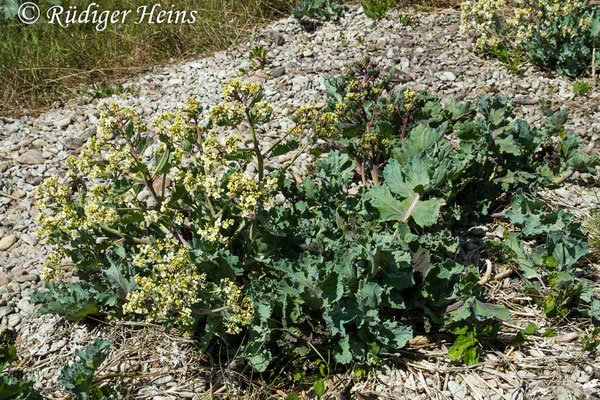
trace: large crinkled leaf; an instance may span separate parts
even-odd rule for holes
[[[413,338],[413,330],[411,326],[394,323],[394,326],[387,326],[393,332],[394,336],[393,342],[394,342],[396,348],[401,348],[405,346],[409,340]]]
[[[454,125],[454,134],[460,139],[464,141],[468,141],[477,139],[480,136],[479,125],[471,121],[464,121],[466,122],[459,123]]]
[[[261,350],[247,357],[247,359],[252,368],[258,372],[264,372],[267,368],[272,358],[271,352],[265,349],[261,349]]]
[[[539,277],[539,268],[537,268],[535,264],[525,252],[523,242],[519,239],[518,234],[514,233],[509,233],[503,242],[503,245],[513,253],[513,257],[517,263],[519,267],[524,274],[527,279],[531,279]]]
[[[388,186],[386,185],[372,187],[371,196],[371,201],[374,207],[378,209],[381,221],[401,221],[404,215],[407,205],[393,197]]]
[[[121,266],[113,262],[111,266],[105,273],[111,282],[119,289],[121,298],[124,298],[137,287],[137,285],[134,279],[128,279],[125,275],[122,270],[122,266]]]
[[[379,284],[372,282],[365,282],[356,294],[356,298],[358,305],[362,307],[365,306],[371,308],[376,308],[381,302],[381,298],[383,290]]]
[[[598,164],[599,160],[597,156],[583,153],[580,149],[580,140],[576,133],[571,132],[567,132],[563,141],[560,146],[559,151],[560,158],[567,168],[563,168],[563,170],[570,168],[578,169],[584,167],[592,167]]]
[[[418,201],[416,205],[412,211],[410,215],[417,225],[424,227],[430,226],[435,224],[439,216],[441,205],[442,207],[442,200],[437,198],[427,200],[423,201]],[[403,202],[408,203],[408,199]]]
[[[434,225],[437,220],[442,203],[442,200],[436,198],[423,201],[409,198],[399,201],[393,197],[387,185],[374,187],[372,190],[372,196],[371,200],[374,207],[378,209],[381,221],[404,221],[406,212],[414,201],[415,203],[411,208],[410,217],[420,226],[422,227]]]
[[[442,129],[437,130],[423,124],[419,124],[411,130],[408,138],[403,141],[400,148],[393,151],[394,157],[400,164],[407,164],[413,156],[418,155],[432,147],[435,142],[441,137],[448,124],[444,124]]]
[[[495,143],[499,148],[501,152],[517,156],[520,156],[522,153],[520,148],[514,139],[513,135],[508,135],[503,137],[501,136],[495,138]]]
[[[336,151],[332,151],[324,158],[319,161],[320,171],[321,169],[321,175],[340,181],[344,183],[349,183],[352,179],[354,175],[354,169],[355,165],[354,163],[347,154]]]
[[[346,335],[346,330],[344,326],[352,321],[356,318],[359,317],[357,308],[355,303],[342,300],[333,307],[329,309],[324,309],[323,318],[332,335]]]
[[[452,99],[450,99],[446,102],[445,107],[450,114],[452,121],[460,121],[470,116],[473,117],[476,113],[476,107],[472,103],[466,102],[457,103]]]
[[[427,166],[420,157],[413,157],[406,165],[402,166],[395,160],[390,161],[384,170],[384,176],[386,183],[392,192],[404,198],[414,198],[416,193],[422,194],[425,188],[430,182]]]
[[[588,245],[586,241],[567,236],[564,232],[555,231],[549,233],[547,241],[548,243],[548,249],[556,261],[558,269],[569,268],[577,265],[578,261],[588,253]]]

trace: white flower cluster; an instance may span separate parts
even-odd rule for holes
[[[228,219],[222,220],[221,218],[217,218],[213,224],[208,224],[202,228],[200,228],[197,232],[204,241],[213,242],[217,241],[221,243],[225,243],[227,239],[220,230],[229,228],[235,221],[232,219]]]
[[[124,313],[134,313],[144,315],[147,321],[158,322],[172,322],[184,330],[190,331],[194,323],[191,306],[201,301],[200,293],[206,286],[206,275],[197,271],[190,264],[190,258],[188,250],[182,246],[174,238],[160,239],[151,244],[139,245],[139,251],[135,256],[133,262],[140,272],[135,279],[139,288],[129,293],[123,309]]]
[[[241,327],[249,325],[252,321],[254,316],[254,305],[249,297],[244,297],[239,287],[233,282],[228,279],[224,279],[221,281],[221,285],[215,292],[215,293],[224,297],[225,299],[225,323],[226,333],[231,334],[237,334],[241,332]]]

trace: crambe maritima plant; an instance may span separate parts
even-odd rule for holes
[[[517,0],[513,1],[499,0],[478,0],[462,2],[461,31],[476,36],[475,49],[503,56],[508,52],[524,51],[534,63],[542,67],[554,70],[572,77],[588,74],[595,68],[600,70],[600,57],[593,58],[594,49],[600,48],[600,11],[585,0],[566,1],[558,0],[539,0],[533,1]]]
[[[396,145],[407,135],[409,124],[419,118],[423,101],[422,95],[412,90],[391,90],[391,74],[384,76],[372,60],[367,58],[348,69],[344,75],[328,79],[326,83],[328,94],[328,108],[318,118],[327,123],[325,128],[318,131],[318,135],[332,143],[338,148],[351,155],[355,162],[363,183],[372,180],[375,185],[379,183],[381,174],[380,170]]]
[[[55,312],[77,321],[88,315],[135,318],[175,327],[198,337],[201,350],[224,354],[234,366],[247,365],[261,373],[276,362],[301,368],[306,360],[319,360],[320,365],[377,364],[383,356],[405,345],[418,327],[428,324],[458,335],[449,357],[469,363],[478,361],[482,338],[495,334],[510,314],[504,307],[486,302],[486,262],[475,261],[460,232],[464,226],[493,223],[501,217],[513,233],[485,246],[496,261],[513,266],[528,280],[538,280],[536,296],[560,303],[558,311],[575,304],[577,312],[593,316],[595,296],[575,276],[588,249],[577,225],[567,213],[552,213],[538,197],[539,189],[560,185],[577,171],[591,172],[599,160],[580,151],[578,137],[564,129],[567,113],[557,112],[540,128],[516,118],[506,98],[482,96],[477,103],[441,102],[436,96],[396,87],[367,59],[342,76],[328,80],[328,104],[323,110],[302,105],[294,115],[295,125],[271,145],[260,140],[274,114],[260,85],[235,81],[227,83],[222,103],[204,111],[193,98],[176,112],[161,114],[149,128],[133,110],[105,104],[97,135],[91,138],[78,157],[68,160],[69,175],[63,181],[52,177],[39,187],[40,228],[56,248],[43,274],[49,289],[36,295],[43,312]],[[300,178],[287,173],[291,165],[308,149],[315,158]],[[276,169],[271,159],[288,152],[287,161]],[[559,298],[565,287],[577,289]]]
[[[53,290],[42,295],[48,311],[61,311],[74,320],[103,311],[122,303],[122,313],[142,315],[146,320],[171,324],[191,333],[197,315],[219,314],[228,333],[237,333],[252,320],[254,310],[251,300],[242,294],[236,277],[240,272],[230,251],[235,237],[252,237],[257,216],[272,207],[278,177],[265,169],[264,160],[279,149],[277,144],[263,152],[259,143],[259,128],[271,119],[272,107],[263,100],[262,85],[232,81],[226,86],[224,101],[203,114],[198,100],[190,99],[178,111],[164,113],[153,122],[151,129],[158,140],[153,144],[149,129],[134,110],[120,107],[114,103],[103,105],[97,134],[90,139],[78,157],[67,160],[69,175],[67,185],[60,185],[56,176],[48,179],[38,188],[40,232],[55,248],[44,269],[43,278]],[[65,285],[54,282],[70,270],[82,281]],[[249,148],[241,139],[241,131],[249,133]],[[254,161],[258,172],[253,175],[246,171]]]

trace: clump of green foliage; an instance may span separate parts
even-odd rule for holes
[[[594,69],[600,69],[600,58],[593,58],[593,51],[600,46],[600,10],[583,0],[565,2],[561,0],[546,0],[534,2],[522,0],[509,1],[499,0],[478,0],[474,2],[468,1],[462,3],[461,31],[465,33],[474,34],[477,39],[475,47],[482,51],[501,56],[508,57],[509,53],[522,51],[533,62],[539,66],[572,77],[587,75]],[[509,14],[505,13],[507,9],[514,11]]]
[[[300,21],[307,30],[313,30],[316,26],[315,21],[336,21],[343,17],[346,9],[343,0],[304,0],[292,10],[292,15],[299,21]]]
[[[390,8],[393,4],[393,0],[365,0],[361,1],[361,5],[365,14],[368,18],[378,20],[384,18]]]
[[[64,386],[67,393],[77,400],[99,400],[107,397],[114,392],[110,388],[101,386],[93,383],[94,374],[107,356],[107,352],[112,346],[110,341],[102,339],[98,339],[83,350],[79,349],[75,351],[75,355],[79,358],[76,361],[69,363],[63,367],[59,379],[59,383]]]
[[[573,84],[572,90],[576,97],[577,96],[583,97],[585,96],[589,93],[590,87],[589,83],[587,81],[581,80],[576,80]]]
[[[252,63],[252,68],[257,69],[264,68],[269,63],[268,56],[268,50],[263,46],[257,46],[252,48],[249,54],[249,58]]]
[[[18,370],[7,370],[10,364],[17,360],[17,354],[15,345],[15,341],[17,336],[16,332],[11,330],[5,330],[0,333],[0,399],[28,400],[33,400],[41,398],[37,392],[33,389],[33,381],[23,377],[23,373]]]
[[[575,305],[578,312],[593,314],[595,297],[575,275],[588,248],[579,226],[568,213],[550,211],[537,194],[540,189],[557,186],[576,171],[592,171],[599,160],[580,151],[578,135],[564,130],[567,113],[555,112],[540,129],[516,118],[506,98],[481,96],[477,103],[442,102],[434,95],[392,86],[388,74],[383,74],[368,58],[327,82],[328,102],[323,110],[303,105],[294,115],[295,126],[269,147],[259,141],[274,116],[261,85],[235,81],[227,83],[222,102],[207,110],[193,98],[176,112],[163,114],[148,128],[133,110],[103,105],[97,136],[92,137],[77,158],[68,159],[69,174],[65,183],[51,177],[39,187],[40,230],[56,250],[43,271],[48,290],[36,296],[44,312],[59,313],[77,321],[89,315],[135,318],[158,323],[198,336],[202,351],[219,352],[261,373],[279,362],[295,369],[307,360],[317,360],[324,373],[338,365],[379,363],[383,355],[402,347],[413,335],[413,330],[426,323],[458,335],[449,357],[469,363],[477,362],[484,338],[494,335],[510,314],[504,307],[486,302],[486,290],[479,265],[471,262],[460,227],[487,223],[494,218],[505,218],[512,232],[490,249],[505,263],[516,265],[542,298],[552,296],[561,307]],[[301,183],[291,177],[290,168],[309,148],[315,159]],[[68,267],[80,281],[67,283],[60,280]],[[272,168],[271,159],[289,153],[281,168]],[[565,290],[568,278],[575,286]],[[557,297],[567,290],[569,298]]]
[[[415,25],[410,14],[400,14],[398,18],[399,21],[401,25],[410,27],[414,27]]]
[[[89,85],[84,85],[76,91],[78,92],[76,93],[90,96],[96,99],[99,99],[113,96],[114,95],[119,95],[124,93],[133,94],[137,92],[134,88],[130,87],[126,87],[121,84],[96,83]]]
[[[268,53],[269,53],[268,49],[261,45],[252,48],[248,54],[248,58],[250,62],[250,65],[248,69],[244,68],[239,68],[239,76],[245,75],[250,71],[255,71],[266,67],[269,63]]]

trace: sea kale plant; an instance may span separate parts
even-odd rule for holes
[[[22,372],[17,368],[11,369],[10,364],[14,363],[17,359],[17,352],[15,342],[17,335],[15,331],[6,329],[0,333],[0,399],[30,400],[41,399],[40,395],[33,388],[33,380],[24,377]]]
[[[600,11],[596,6],[592,6],[585,0],[566,1],[558,0],[539,0],[535,1],[523,0],[476,0],[462,2],[461,31],[476,36],[475,49],[503,57],[510,52],[524,52],[537,65],[573,77],[589,74],[594,69],[600,69],[600,57],[594,57],[594,50],[600,46]]]
[[[389,74],[382,74],[372,61],[364,60],[341,76],[327,80],[328,100],[324,110],[305,105],[295,112],[295,125],[272,144],[260,141],[275,116],[261,85],[234,81],[227,83],[222,103],[206,110],[192,98],[175,112],[163,114],[148,128],[136,112],[111,103],[103,106],[97,134],[90,139],[77,158],[69,158],[66,178],[51,177],[39,187],[40,231],[55,248],[43,273],[48,289],[35,296],[43,310],[79,320],[86,316],[134,318],[159,323],[197,337],[202,350],[227,353],[235,365],[265,372],[272,365],[293,369],[306,360],[320,360],[321,365],[379,362],[383,356],[405,345],[415,330],[431,325],[458,336],[449,357],[469,363],[477,362],[483,338],[494,335],[510,314],[504,307],[486,302],[486,286],[493,264],[474,256],[465,244],[464,228],[502,221],[511,228],[504,239],[488,246],[494,262],[520,271],[541,300],[552,296],[559,308],[576,303],[578,312],[592,314],[594,297],[575,276],[588,248],[576,222],[566,212],[553,212],[539,199],[539,189],[557,186],[578,171],[592,172],[598,160],[579,151],[578,136],[565,130],[566,112],[555,113],[541,129],[516,118],[506,98],[482,96],[476,104],[439,101],[434,95],[392,86]],[[315,158],[301,178],[289,172],[291,167],[304,152]],[[274,164],[275,157],[288,153],[285,163]],[[577,288],[564,298],[566,283]]]
[[[278,177],[265,170],[264,161],[278,148],[262,149],[258,137],[258,128],[271,118],[272,108],[262,99],[263,90],[260,85],[232,81],[227,85],[223,102],[204,115],[197,100],[189,99],[177,112],[161,114],[152,124],[154,143],[148,128],[133,109],[122,109],[115,103],[103,105],[97,135],[90,139],[78,157],[67,160],[69,175],[67,186],[59,185],[56,177],[49,178],[39,188],[40,230],[56,248],[46,264],[43,276],[52,290],[38,295],[47,311],[58,311],[75,319],[106,311],[119,304],[120,313],[144,315],[147,320],[176,326],[191,333],[195,324],[195,315],[219,315],[227,332],[236,333],[253,319],[254,309],[251,299],[244,295],[236,278],[242,271],[237,256],[232,252],[239,240],[252,243],[257,215],[273,206]],[[58,279],[67,272],[79,278],[77,283],[57,283]],[[251,136],[247,146],[235,128],[243,124]],[[253,177],[245,172],[254,158],[257,170]],[[68,256],[71,266],[62,263]]]
[[[326,21],[336,21],[343,17],[346,7],[343,0],[302,0],[292,11],[292,15],[302,24],[305,29],[310,30],[314,30],[319,22]]]
[[[319,120],[330,123],[317,133],[328,140],[332,146],[350,155],[355,163],[364,185],[370,179],[376,184],[380,181],[381,173],[380,169],[391,156],[392,152],[407,135],[409,124],[421,117],[423,99],[421,95],[412,90],[391,90],[391,73],[384,76],[371,60],[366,58],[346,71],[345,75],[329,78],[326,82],[328,97],[328,106],[325,113],[320,114]]]
[[[392,5],[392,0],[364,0],[360,2],[366,17],[377,20],[381,19],[385,16]]]
[[[102,387],[98,384],[94,384],[94,376],[97,370],[105,359],[108,351],[112,346],[110,341],[103,339],[97,339],[84,349],[77,349],[75,353],[77,360],[70,362],[63,367],[59,378],[59,382],[65,389],[65,391],[75,399],[80,400],[93,400],[108,399],[112,390],[106,386]]]

